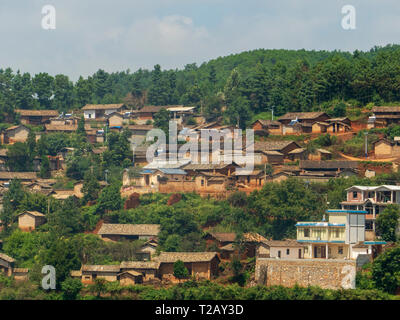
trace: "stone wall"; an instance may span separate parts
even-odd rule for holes
[[[293,287],[296,283],[301,286],[305,287],[309,286],[318,286],[325,289],[355,288],[356,265],[356,261],[344,260],[312,259],[284,259],[258,258],[256,262],[255,279],[257,284],[270,286],[273,285],[280,285],[288,287]]]

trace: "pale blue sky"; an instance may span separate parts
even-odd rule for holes
[[[76,80],[79,74],[86,76],[101,68],[109,72],[130,69],[134,71],[141,67],[151,69],[157,62],[164,68],[180,68],[189,63],[195,62],[199,64],[213,58],[259,48],[284,49],[368,50],[375,45],[385,45],[389,43],[400,43],[400,2],[396,0],[250,0],[244,1],[232,0],[49,0],[0,0],[0,38],[1,44],[0,57],[1,67],[10,67],[34,74],[43,71],[53,74],[64,73]],[[56,30],[42,30],[41,25],[41,8],[49,3],[57,9]],[[348,4],[356,8],[356,30],[346,31],[341,28],[341,7]]]

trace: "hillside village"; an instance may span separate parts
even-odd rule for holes
[[[226,67],[216,60],[202,66],[188,65],[181,71],[162,71],[157,64],[154,70],[108,74],[102,70],[87,79],[80,78],[75,85],[62,75],[55,76],[51,92],[43,92],[50,77],[43,73],[32,78],[7,70],[0,71],[0,82],[11,86],[16,93],[12,99],[0,89],[0,298],[18,295],[19,289],[30,298],[44,297],[50,293],[40,289],[43,265],[54,266],[56,271],[56,294],[69,299],[80,297],[110,298],[137,297],[157,300],[176,294],[176,290],[204,283],[207,288],[238,288],[263,291],[273,288],[317,287],[340,296],[345,289],[355,294],[388,297],[399,293],[397,280],[383,280],[385,262],[395,259],[398,250],[400,190],[400,108],[395,88],[381,88],[376,82],[381,71],[372,60],[383,66],[398,51],[396,46],[381,49],[377,57],[371,53],[345,54],[307,52],[310,62],[292,62],[298,52],[258,51],[225,58]],[[344,86],[328,87],[335,80],[328,77],[326,89],[302,86],[333,66],[338,70],[368,63],[377,76],[370,83],[371,89],[362,94],[354,71]],[[35,94],[17,95],[20,76],[37,88]],[[149,137],[157,128],[164,133],[169,143],[157,146]],[[177,142],[172,139],[171,124],[177,128]],[[279,57],[288,65],[287,71],[276,62]],[[286,83],[280,88],[274,88],[278,80]],[[247,135],[246,128],[255,135],[253,140]],[[256,55],[266,56],[258,62]]]
[[[400,107],[374,107],[364,120],[351,121],[348,117],[332,118],[323,112],[306,112],[288,113],[274,120],[257,119],[250,125],[255,133],[254,152],[255,166],[254,171],[235,173],[244,163],[225,163],[222,146],[219,150],[206,150],[210,161],[216,156],[218,163],[200,163],[191,155],[180,161],[173,163],[156,159],[149,163],[146,159],[147,148],[146,135],[153,128],[160,112],[166,111],[171,121],[175,121],[179,129],[196,133],[199,145],[202,131],[226,132],[237,128],[216,122],[207,122],[193,107],[179,106],[147,106],[135,111],[123,104],[85,105],[79,113],[60,114],[52,110],[15,110],[20,116],[20,124],[5,128],[1,134],[1,194],[3,199],[17,179],[25,192],[39,194],[56,201],[80,201],[90,206],[97,200],[89,194],[110,186],[108,179],[95,183],[96,190],[90,189],[91,180],[68,179],[68,166],[77,149],[67,144],[59,146],[56,154],[33,158],[33,166],[29,172],[11,170],[9,154],[13,147],[31,140],[38,145],[43,137],[59,133],[70,135],[80,130],[90,146],[86,151],[101,159],[108,149],[107,138],[126,134],[133,156],[121,173],[119,194],[125,199],[124,209],[137,208],[143,195],[157,193],[171,195],[170,201],[179,203],[182,193],[197,194],[204,198],[222,200],[243,193],[249,195],[267,184],[280,183],[289,179],[298,179],[306,183],[326,183],[332,179],[355,177],[373,177],[382,173],[397,172],[400,155],[396,150],[397,137],[392,140],[379,132],[366,159],[344,154],[331,146],[313,144],[324,136],[341,141],[348,141],[361,132],[369,132],[397,122]],[[70,277],[79,280],[84,284],[92,284],[96,278],[119,282],[123,285],[181,282],[173,268],[177,261],[182,261],[190,276],[200,279],[219,279],[220,264],[237,259],[244,261],[256,258],[254,282],[269,285],[317,285],[323,288],[338,288],[342,286],[339,269],[343,264],[358,268],[376,258],[389,244],[376,234],[376,219],[388,204],[400,203],[400,186],[395,185],[353,186],[347,189],[347,198],[340,202],[341,209],[329,208],[322,221],[296,222],[297,238],[274,240],[254,232],[239,234],[232,232],[219,232],[203,230],[204,252],[165,252],[158,248],[160,224],[137,224],[109,223],[100,219],[94,229],[84,231],[97,235],[103,242],[140,241],[141,245],[135,249],[134,260],[124,260],[117,264],[96,265],[83,263],[79,269],[69,271]],[[34,207],[26,207],[5,225],[3,220],[3,229],[8,229],[15,225],[24,232],[40,232],[51,217],[49,206],[47,211],[38,212]],[[277,268],[294,268],[303,261],[322,272],[332,272],[331,262],[335,270],[329,279],[322,280],[314,276],[311,270],[306,283],[303,274],[293,278],[293,272],[287,271],[277,279],[273,271],[264,279],[263,274]],[[22,268],[12,256],[0,252],[0,264],[3,274],[21,281],[29,279],[30,268]],[[47,173],[42,169],[47,161]],[[170,152],[165,151],[167,159]],[[221,136],[222,143],[226,136]]]

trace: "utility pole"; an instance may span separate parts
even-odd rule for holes
[[[273,106],[271,107],[272,121],[274,120],[274,110],[275,106]]]

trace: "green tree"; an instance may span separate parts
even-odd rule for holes
[[[189,275],[188,269],[185,266],[183,261],[181,260],[177,260],[174,264],[173,269],[173,273],[176,278],[180,280],[183,279],[187,278]]]
[[[377,228],[377,233],[381,236],[383,240],[387,241],[391,241],[395,242],[397,238],[396,235],[396,231],[398,226],[400,215],[400,211],[398,205],[389,205],[381,212],[376,220]]]
[[[122,207],[123,202],[121,197],[120,190],[120,184],[114,183],[107,186],[102,190],[98,199],[97,207],[97,211],[102,214],[107,213],[105,212],[120,210]]]
[[[52,103],[52,98],[54,91],[54,78],[48,74],[46,73],[39,73],[32,79],[33,90],[37,97],[39,104],[40,105],[42,109],[51,109]]]
[[[75,300],[82,289],[83,287],[82,283],[80,279],[76,279],[68,278],[66,280],[61,283],[61,289],[63,293],[63,299],[66,300]]]
[[[32,171],[33,167],[33,160],[28,152],[27,146],[25,143],[17,142],[10,146],[7,153],[8,157],[6,161],[6,165],[10,168],[11,171],[21,172],[26,171]]]
[[[100,189],[100,185],[97,179],[94,174],[90,171],[89,171],[85,173],[84,183],[83,184],[82,191],[84,195],[84,202],[86,203],[89,201],[96,200],[98,197]]]
[[[42,156],[42,158],[41,163],[39,176],[42,178],[47,179],[51,177],[50,163],[48,157],[46,156]]]
[[[375,283],[377,288],[386,292],[394,294],[400,285],[400,247],[396,247],[396,248],[386,251],[377,257],[374,261],[372,267],[372,278]]]
[[[157,112],[154,116],[154,127],[157,128],[161,129],[166,135],[167,138],[169,135],[169,127],[170,113],[167,109],[163,108],[161,110]]]

